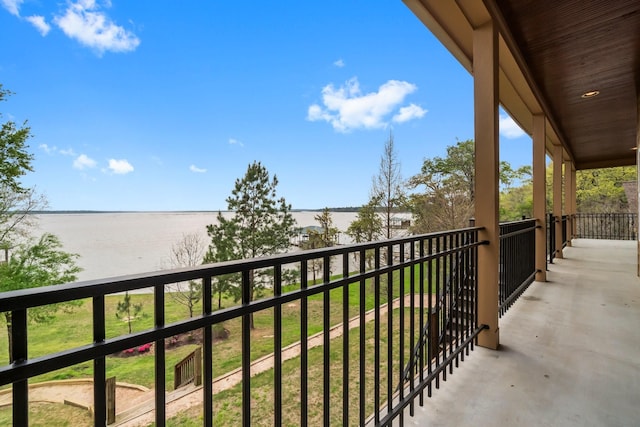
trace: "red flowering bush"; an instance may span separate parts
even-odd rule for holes
[[[139,347],[138,350],[139,353],[145,353],[150,351],[152,344],[153,343],[148,343]]]
[[[130,356],[134,356],[137,354],[141,354],[150,352],[153,343],[147,343],[135,348],[130,348],[123,351],[122,351],[121,355],[126,357]]]

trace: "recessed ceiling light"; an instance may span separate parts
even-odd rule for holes
[[[583,93],[581,96],[583,98],[591,98],[596,96],[599,95],[600,92],[597,90],[594,90]]]

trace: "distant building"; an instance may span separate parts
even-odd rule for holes
[[[392,217],[391,220],[391,228],[396,229],[408,229],[411,225],[411,220],[407,218],[397,217]]]

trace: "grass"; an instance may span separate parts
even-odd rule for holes
[[[93,419],[89,412],[83,409],[67,405],[55,403],[34,402],[29,404],[29,425],[32,427],[47,427],[51,426],[68,427],[89,427],[93,426]],[[0,425],[5,426],[12,425],[12,407],[0,408]]]
[[[33,358],[92,343],[92,301],[85,301],[71,313],[60,312],[51,323],[29,324],[29,357]],[[154,356],[150,354],[125,358],[112,356],[107,358],[107,376],[116,376],[117,380],[153,388],[154,368]],[[225,322],[224,327],[230,331],[230,338],[214,344],[213,372],[216,377],[241,366],[241,318]],[[274,348],[273,329],[274,309],[268,309],[255,313],[254,320],[256,329],[251,332],[251,360],[273,353]],[[300,299],[281,307],[282,313],[282,341],[284,346],[300,341]],[[105,298],[106,323],[105,327],[107,338],[128,334],[128,323],[115,317],[117,304],[123,296],[112,295]],[[92,377],[94,364],[86,362],[30,379],[32,383],[51,380]],[[143,312],[132,323],[134,332],[153,328],[153,294],[136,294],[131,296],[133,304],[143,304]],[[320,293],[308,298],[308,334],[312,335],[323,330],[324,294]],[[170,391],[173,387],[173,365],[196,348],[196,344],[166,350],[166,389]],[[236,393],[232,390],[216,395],[218,408],[216,417],[223,417],[225,423],[235,419]],[[330,324],[342,323],[344,290],[337,288],[329,291],[329,306]],[[165,310],[166,324],[187,318],[187,309],[168,296],[165,300]],[[273,371],[256,376],[256,402],[262,402],[271,398],[272,384],[266,386]],[[347,285],[349,317],[359,314],[360,296],[360,281]],[[392,294],[394,298],[399,296],[399,275],[396,271],[392,276],[384,275],[380,277],[380,302],[385,304],[387,297],[387,282],[392,281]],[[369,278],[365,284],[365,310],[373,309],[375,302],[374,284]],[[309,363],[314,369],[322,365],[322,350],[313,348],[309,354]],[[8,364],[6,339],[0,341],[0,364]],[[310,416],[316,417],[314,399],[322,403],[322,398],[310,393]],[[405,293],[410,291],[410,269],[405,267]],[[336,361],[341,359],[341,353],[332,349],[331,360]],[[284,293],[294,291],[300,285],[291,285],[283,288]],[[172,420],[171,425],[191,425],[178,419]],[[282,381],[288,385],[300,383],[288,378]],[[372,328],[367,328],[367,341],[371,340]],[[310,373],[308,378],[321,378],[320,374]],[[310,391],[322,387],[309,383]],[[235,303],[227,298],[223,304],[230,306]],[[199,303],[195,308],[196,313],[200,313],[202,309]],[[289,361],[284,364],[289,367],[297,362]],[[418,292],[419,285],[416,280],[414,286]],[[338,387],[336,391],[341,393],[342,389]],[[360,350],[355,348],[350,354]],[[333,280],[341,278],[334,275]],[[226,413],[232,414],[226,419]],[[357,343],[357,338],[350,342]]]
[[[383,367],[380,371],[380,403],[387,402],[387,352],[388,348],[387,335],[388,325],[386,316],[382,316],[380,325],[381,337],[379,342],[375,343],[373,323],[365,328],[365,341],[364,366],[366,377],[363,387],[365,399],[362,403],[359,398],[360,391],[359,374],[360,353],[359,349],[360,329],[356,327],[349,332],[349,374],[348,425],[359,425],[359,417],[360,405],[364,403],[364,413],[368,416],[374,412],[374,394],[375,348],[378,347],[380,354],[379,366]],[[301,403],[300,388],[300,358],[294,358],[283,363],[283,396],[282,407],[283,426],[300,426]],[[251,410],[252,414],[251,425],[266,426],[274,424],[273,397],[274,371],[270,370],[251,378]],[[324,363],[322,346],[308,350],[309,366],[306,376],[308,380],[308,425],[321,425],[323,420],[323,377]],[[330,374],[330,425],[342,425],[343,397],[343,358],[342,337],[331,341],[329,366]],[[214,424],[219,425],[232,426],[241,424],[242,410],[241,384],[233,388],[214,395]],[[168,425],[193,427],[202,425],[203,411],[202,405],[197,405],[168,420]],[[399,355],[399,322],[400,310],[396,309],[393,313],[393,331],[392,354]],[[391,381],[393,392],[400,379],[398,358],[392,361]],[[407,343],[410,335],[409,326],[410,311],[406,309],[404,335]],[[410,346],[406,345],[403,350],[406,362]],[[418,333],[419,325],[416,324],[414,332]]]

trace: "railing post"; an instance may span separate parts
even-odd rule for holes
[[[166,365],[164,339],[155,340],[155,367],[154,371],[155,387],[155,420],[157,426],[164,426],[166,422],[166,396],[165,391],[166,387],[165,376],[165,369]],[[157,328],[164,328],[165,318],[164,284],[158,284],[154,286],[154,323]]]
[[[242,332],[241,344],[242,374],[242,425],[247,427],[251,425],[251,377],[250,373],[251,365],[251,330],[252,314],[248,313],[242,315],[242,320],[241,324]],[[253,271],[248,269],[242,270],[242,304],[247,307],[251,301],[250,295],[252,283]]]
[[[181,364],[180,362],[174,366],[174,390],[176,390],[179,386],[182,380],[181,377]]]
[[[202,348],[198,347],[195,351],[194,364],[194,386],[198,386],[202,385]]]
[[[111,377],[106,379],[104,389],[105,387],[106,401],[106,420],[107,424],[112,424],[116,422],[116,377]]]
[[[94,360],[94,424],[97,426],[102,426],[109,423],[108,401],[105,395],[106,391],[106,357],[99,357]],[[105,337],[105,297],[102,295],[93,298],[93,335],[94,343],[99,343],[104,341]],[[115,422],[115,408],[112,422]]]
[[[23,362],[27,359],[27,309],[19,309],[11,312],[11,323],[12,355],[13,363],[16,364]],[[28,385],[28,380],[24,379],[13,383],[12,391],[13,397],[12,405],[13,409],[13,426],[29,426],[28,415],[29,398]]]
[[[206,386],[203,387],[203,427],[211,427],[213,424],[213,395],[212,386],[213,374],[212,361],[213,357],[212,332],[212,326],[208,325],[203,328],[203,347],[204,355],[203,359],[204,375],[203,381]],[[212,313],[212,283],[211,276],[206,276],[203,281],[202,298],[202,307],[203,315],[207,316]]]
[[[553,214],[551,212],[548,216],[548,223],[547,221],[549,231],[548,236],[549,259],[549,263],[553,263],[556,253],[556,220]]]

